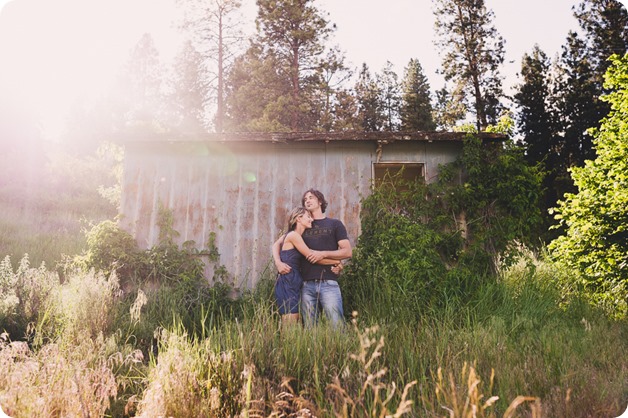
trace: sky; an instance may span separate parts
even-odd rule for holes
[[[151,33],[164,60],[175,55],[182,38],[171,22],[178,14],[174,0],[0,0],[0,95],[16,105],[35,109],[41,117],[41,125],[46,136],[54,137],[63,131],[65,114],[78,96],[92,96],[105,93],[129,55],[130,50],[145,32]],[[327,13],[329,21],[338,26],[332,40],[345,52],[347,63],[356,68],[365,62],[373,72],[380,72],[387,61],[391,61],[400,79],[409,60],[414,57],[421,63],[433,91],[443,87],[443,80],[437,72],[441,59],[434,44],[434,20],[432,0],[316,0],[314,4]],[[485,0],[486,7],[495,11],[495,27],[505,40],[506,62],[502,72],[507,90],[519,81],[516,76],[524,53],[531,51],[536,42],[551,58],[559,52],[569,30],[577,30],[577,23],[570,9],[580,0]],[[242,14],[248,30],[252,30],[256,11],[255,0],[243,0]]]

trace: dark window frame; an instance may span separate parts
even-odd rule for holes
[[[426,173],[425,163],[421,162],[411,161],[402,162],[398,161],[390,161],[388,162],[377,162],[372,163],[372,177],[374,185],[379,185],[387,176],[387,174],[392,177],[398,174],[403,168],[403,172],[401,178],[407,181],[415,181],[419,180],[425,183],[426,179],[425,177]]]

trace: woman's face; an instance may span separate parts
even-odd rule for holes
[[[313,220],[309,212],[307,212],[297,217],[297,223],[298,223],[302,225],[307,229],[312,227],[312,222]]]

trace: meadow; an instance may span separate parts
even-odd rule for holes
[[[256,288],[234,297],[228,285],[209,286],[198,274],[198,257],[166,239],[162,247],[143,251],[132,247],[123,231],[115,230],[115,207],[93,191],[101,185],[110,186],[101,175],[77,175],[76,169],[60,175],[59,182],[84,186],[66,189],[47,181],[35,195],[5,181],[0,192],[4,210],[0,248],[0,406],[10,417],[159,417],[618,417],[627,409],[628,395],[628,323],[589,304],[566,286],[572,273],[549,261],[543,251],[521,250],[514,260],[498,262],[495,274],[464,278],[475,286],[467,298],[449,297],[447,292],[419,300],[421,309],[407,309],[394,298],[381,298],[369,304],[364,298],[371,293],[341,279],[348,322],[343,330],[333,330],[323,323],[309,330],[299,326],[282,328],[272,300],[273,270],[271,262]],[[86,239],[99,235],[127,248],[126,270],[116,271],[93,267],[105,259],[103,242]],[[167,250],[171,259],[161,257]]]

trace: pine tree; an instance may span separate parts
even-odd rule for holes
[[[460,92],[469,111],[474,114],[478,131],[484,130],[489,124],[496,123],[501,111],[499,100],[503,97],[502,78],[498,71],[504,60],[504,42],[492,23],[494,16],[493,11],[487,11],[483,0],[435,0],[436,31],[439,38],[435,45],[444,53],[442,70],[446,80],[454,83],[453,91]]]
[[[335,101],[333,113],[333,123],[331,131],[353,131],[362,129],[361,124],[358,118],[358,101],[352,90],[346,89],[341,89],[335,93]]]
[[[603,85],[603,77],[610,63],[607,58],[613,54],[623,55],[628,49],[628,12],[620,0],[584,0],[578,7],[574,7],[574,14],[586,36],[588,47],[589,57],[597,75],[599,83]]]
[[[410,59],[410,60],[404,71],[404,77],[402,83],[402,100],[400,112],[401,126],[401,130],[424,131],[430,131],[436,128],[433,118],[430,96],[430,87],[421,65],[418,59]]]
[[[544,196],[541,204],[542,213],[546,214],[545,223],[548,228],[552,222],[547,210],[555,206],[559,196],[556,180],[558,176],[566,174],[566,168],[561,162],[559,156],[557,129],[552,104],[551,93],[552,89],[550,75],[551,64],[547,56],[536,44],[531,54],[524,54],[521,70],[522,83],[517,88],[517,92],[513,97],[515,105],[518,107],[517,118],[518,131],[525,147],[525,158],[530,165],[539,165],[544,174],[543,182]]]
[[[339,117],[348,117],[349,115],[344,114],[340,116],[339,113],[347,113],[343,107],[351,106],[343,86],[351,77],[352,73],[344,64],[345,56],[338,46],[328,49],[325,58],[321,61],[319,70],[320,82],[320,86],[313,91],[313,119],[318,119],[317,126],[317,130],[326,131],[332,131],[341,129],[353,123],[351,120],[344,121],[338,120]]]
[[[514,101],[518,108],[517,119],[519,131],[523,137],[526,150],[525,159],[533,165],[544,161],[553,149],[552,138],[554,134],[549,100],[550,94],[549,69],[551,64],[546,55],[536,44],[530,56],[525,53],[522,60],[521,75],[523,82],[518,87],[517,92],[514,96]]]
[[[357,119],[359,120],[360,128],[365,131],[380,131],[384,126],[386,116],[383,111],[384,107],[381,99],[382,95],[381,88],[371,74],[367,65],[364,62],[358,75],[358,79],[354,87],[355,94],[358,105]]]
[[[171,129],[175,129],[183,133],[201,132],[205,131],[206,118],[205,104],[207,100],[208,86],[207,88],[208,78],[205,69],[203,56],[196,50],[191,41],[187,41],[184,45],[180,53],[175,60],[172,81],[172,91],[169,96],[168,102],[170,106],[172,115]]]
[[[594,158],[593,137],[588,129],[599,127],[600,119],[609,112],[609,105],[598,98],[604,93],[602,81],[604,72],[608,66],[607,57],[613,52],[625,53],[627,43],[626,12],[619,3],[613,0],[585,0],[573,11],[582,30],[581,35],[571,30],[559,58],[550,69],[545,58],[537,57],[525,57],[522,72],[525,81],[514,98],[521,110],[519,121],[520,132],[524,137],[529,162],[542,164],[546,173],[544,181],[545,192],[545,206],[550,209],[566,193],[574,192],[575,188],[569,173],[571,167],[582,166],[586,160]],[[547,97],[543,101],[541,95]]]
[[[444,87],[436,92],[436,97],[434,109],[435,121],[437,128],[445,130],[451,130],[455,127],[457,122],[465,118],[466,109],[461,93],[452,93],[445,87]]]
[[[594,66],[587,51],[584,40],[574,32],[570,32],[561,56],[560,65],[562,73],[555,93],[558,98],[558,111],[563,135],[560,153],[566,167],[581,166],[585,160],[590,159],[595,155],[592,146],[592,138],[587,129],[599,126],[599,122],[608,108],[598,99],[602,92],[601,84],[597,83]]]
[[[159,53],[150,34],[144,34],[131,52],[124,71],[121,75],[117,83],[113,100],[117,104],[113,105],[119,113],[120,121],[119,130],[126,130],[132,127],[134,129],[155,131],[163,128],[160,121],[164,103],[163,86],[164,70],[160,60]]]
[[[216,112],[214,118],[215,132],[222,132],[224,128],[225,110],[225,88],[226,75],[233,65],[237,50],[242,46],[243,40],[241,29],[241,21],[237,15],[242,3],[238,0],[214,0],[210,1],[190,0],[178,0],[186,12],[181,26],[192,38],[195,49],[200,52],[209,70],[204,76],[207,80],[204,87],[208,92],[203,94],[208,95],[211,90],[214,94]]]
[[[574,14],[583,32],[582,36],[573,31],[569,33],[561,55],[560,66],[562,73],[556,94],[559,105],[559,112],[562,118],[563,143],[561,149],[562,156],[567,166],[582,166],[584,161],[594,157],[592,138],[587,129],[599,127],[599,120],[610,111],[609,105],[598,98],[604,93],[603,76],[609,64],[607,59],[612,53],[623,54],[628,50],[628,14],[623,6],[616,0],[584,0],[578,7],[574,7]]]
[[[274,105],[277,98],[289,95],[289,87],[284,77],[276,71],[279,65],[271,55],[263,59],[261,50],[254,43],[242,56],[238,57],[227,79],[226,114],[225,131],[250,131],[254,132],[289,131],[290,121],[290,115],[278,106]]]
[[[394,71],[392,63],[388,60],[381,72],[376,77],[377,82],[380,87],[381,95],[382,111],[385,116],[383,129],[387,131],[393,131],[398,130],[400,123],[400,118],[399,114],[401,105],[401,88],[397,75]]]
[[[246,129],[283,130],[297,131],[322,130],[322,125],[330,126],[328,105],[333,103],[332,79],[334,74],[344,71],[343,58],[340,54],[328,53],[325,44],[334,29],[322,12],[313,6],[313,0],[258,0],[257,34],[245,56],[236,62],[242,67],[232,71],[229,83],[229,114],[233,126]],[[241,100],[255,100],[255,104],[245,104]]]

